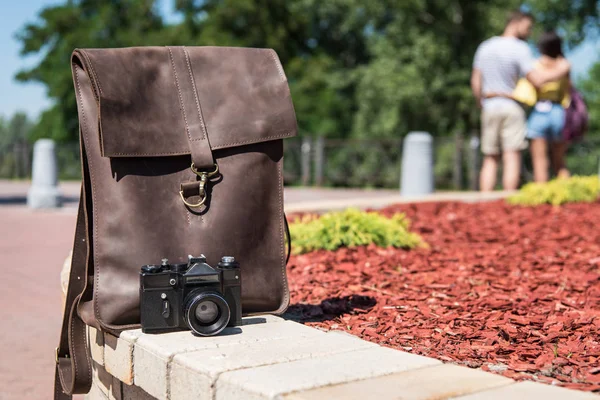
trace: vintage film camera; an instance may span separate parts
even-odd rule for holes
[[[223,256],[216,269],[207,264],[205,255],[194,257],[190,255],[187,263],[169,264],[168,259],[163,259],[161,265],[143,265],[140,274],[140,307],[142,331],[146,333],[161,332],[180,329],[190,329],[200,336],[210,336],[218,334],[227,326],[238,326],[242,324],[241,289],[241,277],[239,264],[233,257]]]

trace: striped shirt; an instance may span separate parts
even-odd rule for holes
[[[495,36],[481,43],[475,54],[473,68],[481,71],[482,79],[482,95],[493,92],[500,93],[511,94],[516,86],[518,79],[530,72],[533,68],[535,60],[530,49],[527,44],[523,41],[514,37]],[[483,107],[487,108],[499,106],[513,101],[509,99],[497,97],[483,100]]]

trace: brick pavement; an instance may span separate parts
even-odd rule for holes
[[[75,218],[74,214],[61,212],[32,212],[23,207],[0,207],[0,252],[3,260],[2,277],[0,281],[0,320],[2,324],[2,340],[0,344],[0,400],[23,399],[46,399],[51,398],[53,380],[54,348],[57,342],[61,315],[61,293],[59,275],[64,260],[72,244]]]

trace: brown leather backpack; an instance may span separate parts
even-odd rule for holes
[[[68,291],[59,346],[56,350],[55,398],[70,398],[71,394],[90,391],[91,368],[85,333],[85,324],[117,335],[121,330],[139,327],[139,271],[143,264],[154,264],[165,257],[173,262],[184,261],[188,254],[206,254],[209,264],[216,264],[222,255],[231,255],[241,262],[243,281],[243,314],[282,313],[290,302],[286,276],[285,223],[283,208],[283,138],[295,136],[297,129],[295,115],[285,75],[275,52],[267,49],[209,47],[140,47],[116,49],[79,49],[74,51],[71,64],[78,108],[83,179]]]

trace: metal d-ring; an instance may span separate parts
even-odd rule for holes
[[[182,200],[185,205],[191,208],[197,208],[201,206],[206,202],[207,196],[206,192],[204,192],[204,193],[201,200],[197,203],[193,204],[194,203],[189,203],[186,199],[183,192],[183,187],[181,187],[181,189],[179,193]]]

